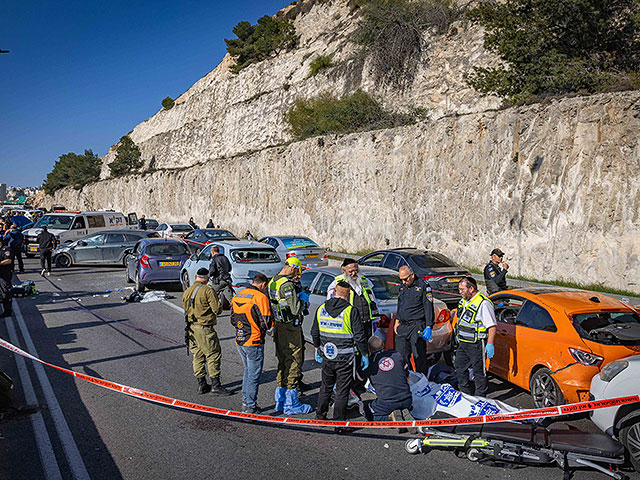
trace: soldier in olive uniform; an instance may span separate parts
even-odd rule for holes
[[[183,305],[185,313],[185,318],[189,332],[189,348],[193,355],[193,370],[198,382],[198,392],[202,394],[212,391],[217,394],[230,395],[229,391],[225,389],[220,380],[220,370],[222,353],[218,337],[214,328],[217,323],[217,315],[223,311],[217,296],[212,287],[208,285],[209,277],[209,271],[203,267],[197,271],[195,282],[183,293]],[[207,365],[212,382],[211,386],[206,382]]]

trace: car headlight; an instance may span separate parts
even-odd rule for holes
[[[601,369],[600,376],[601,380],[605,382],[609,382],[621,372],[629,366],[629,362],[625,360],[618,360],[607,364]]]

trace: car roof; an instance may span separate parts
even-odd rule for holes
[[[402,255],[418,255],[431,254],[435,254],[440,253],[433,251],[420,249],[413,247],[399,247],[399,248],[379,250],[374,251],[369,254],[365,255],[366,256],[374,254],[387,253],[394,253]]]
[[[193,228],[187,223],[183,223],[178,222],[174,223],[168,223],[166,224],[172,227],[177,226],[187,227],[193,230]]]
[[[164,238],[148,238],[148,237],[140,240],[141,242],[146,244],[161,243],[168,243],[181,244],[185,245],[185,242],[180,240],[176,240]]]
[[[548,286],[550,287],[533,287],[515,290],[508,290],[499,292],[491,296],[503,294],[513,294],[533,300],[540,299],[543,303],[552,304],[560,310],[564,310],[568,313],[575,312],[605,309],[612,309],[633,310],[631,307],[619,300],[603,293],[584,290],[579,290],[562,287]]]
[[[310,239],[310,237],[305,235],[269,235],[261,238],[269,238],[282,239],[295,238],[299,238]]]
[[[259,248],[266,249],[264,248],[275,250],[269,245],[261,242],[255,241],[251,241],[239,239],[232,239],[228,239],[218,240],[213,241],[210,245],[218,245],[229,248]]]
[[[359,266],[360,273],[366,276],[369,275],[381,275],[385,274],[398,275],[398,272],[387,268],[374,266]],[[302,273],[309,272],[317,272],[329,274],[333,276],[338,276],[341,272],[341,266],[327,266],[325,267],[316,267],[307,269]]]

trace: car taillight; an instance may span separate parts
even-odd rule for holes
[[[286,254],[286,258],[295,257],[296,255],[296,253],[294,252],[289,252]]]
[[[592,353],[569,347],[569,350],[571,354],[576,361],[582,365],[587,366],[598,366],[603,362],[603,357],[601,357]]]
[[[441,275],[425,275],[424,278],[424,280],[428,282],[430,280],[435,281],[439,281],[443,279],[444,277]]]
[[[450,320],[451,314],[450,310],[446,309],[442,309],[435,321],[435,324],[442,324],[447,322]]]
[[[328,258],[328,254],[326,250],[324,252],[323,259],[324,259]]]
[[[388,328],[390,324],[390,320],[388,316],[386,315],[380,315],[380,317],[378,321],[377,322],[377,327],[380,328]]]
[[[142,266],[146,268],[150,268],[149,259],[150,257],[146,255],[144,255],[140,257],[140,262]]]

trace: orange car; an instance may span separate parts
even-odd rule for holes
[[[536,406],[543,407],[588,400],[591,380],[604,364],[623,357],[640,353],[640,316],[638,311],[627,304],[601,293],[565,289],[558,287],[545,287],[502,291],[490,296],[494,304],[497,322],[494,356],[489,363],[489,371],[495,375],[530,391]]]

